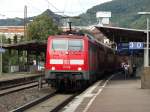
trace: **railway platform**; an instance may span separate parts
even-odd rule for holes
[[[150,90],[141,89],[141,83],[140,79],[131,79],[125,80],[121,77],[116,76],[109,82],[108,83],[101,93],[98,95],[97,96],[93,102],[89,107],[87,110],[87,112],[150,112]]]
[[[42,73],[34,73],[36,74],[30,73],[5,73],[1,75],[0,76],[0,82],[7,81],[9,81],[17,79],[21,79],[26,78],[35,77],[42,76]]]
[[[108,80],[103,84],[100,82],[96,84],[88,90],[83,94],[78,97],[80,98],[76,98],[73,102],[68,105],[64,111],[64,112],[68,112],[71,110],[73,110],[75,112],[150,112],[150,90],[148,89],[141,89],[141,82],[140,78],[136,78],[128,79],[125,80],[122,74],[116,74],[118,75],[114,75],[110,80]]]

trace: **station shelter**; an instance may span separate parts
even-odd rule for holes
[[[39,71],[43,69],[44,67],[45,58],[46,54],[45,55],[46,51],[46,41],[38,41],[32,40],[34,41],[28,41],[17,43],[5,45],[3,45],[3,48],[9,51],[9,57],[11,57],[12,53],[14,50],[17,54],[17,63],[19,64],[15,65],[11,64],[11,58],[9,60],[8,64],[9,68],[9,72],[35,72],[39,70]],[[24,60],[23,58],[24,56]]]
[[[145,41],[146,43],[147,32],[144,30],[131,29],[125,28],[116,27],[102,26],[96,26],[97,29],[101,32],[109,39],[115,44],[116,53],[122,57],[122,61],[129,61],[127,62],[131,65],[130,67],[136,66],[140,72],[141,71],[142,71],[144,62],[144,47],[146,46]],[[135,44],[133,48],[130,48],[130,43]],[[135,45],[140,44],[140,48],[136,48],[139,47]],[[138,73],[140,74],[142,73]]]

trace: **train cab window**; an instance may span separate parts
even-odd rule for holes
[[[58,39],[60,40],[54,39],[52,42],[52,49],[55,50],[67,50],[68,46],[67,48],[67,40],[63,39]]]
[[[79,51],[83,50],[83,41],[81,40],[69,40],[68,43],[68,50],[72,50]]]

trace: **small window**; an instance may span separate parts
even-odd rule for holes
[[[83,41],[81,40],[69,40],[68,43],[68,50],[74,50],[79,51],[83,50]]]
[[[58,39],[54,39],[52,42],[52,49],[55,50],[67,50],[67,40],[62,39],[56,40]]]

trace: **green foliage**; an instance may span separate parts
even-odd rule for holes
[[[37,17],[29,24],[28,23],[27,31],[27,35],[29,38],[29,40],[47,40],[48,36],[50,35],[54,35],[59,33],[60,31],[58,28],[58,27],[53,21],[47,14],[43,14]]]
[[[96,14],[97,11],[110,11],[112,12],[112,16],[111,21],[113,25],[121,27],[135,28],[144,29],[146,28],[146,22],[145,24],[146,17],[145,17],[138,15],[137,16],[137,12],[144,11],[150,11],[150,6],[149,8],[150,0],[113,0],[110,2],[106,3],[95,6],[90,9],[87,10],[87,12],[80,15],[78,15],[82,18],[77,20],[73,19],[72,22],[73,20],[73,25],[85,26],[97,23]],[[0,20],[0,24],[1,26],[6,25],[4,26],[11,25],[24,25],[24,20],[20,18],[16,18],[12,19]],[[54,14],[52,11],[48,10],[47,10],[41,15],[45,14],[49,15],[48,16],[53,18],[53,22],[54,21],[58,24],[60,20],[61,16]],[[42,26],[38,26],[39,24],[41,25],[45,25],[43,22],[39,21],[39,23],[34,23],[34,25],[32,25],[34,32],[35,30],[39,31],[40,30],[41,31],[43,30]],[[45,31],[46,33],[55,34],[53,31]],[[35,35],[34,38],[39,38],[38,36],[43,34],[40,34],[36,35],[34,34]],[[34,27],[40,27],[39,30],[38,30]],[[28,21],[32,19],[33,18],[28,18]],[[45,37],[41,37],[44,38],[45,40]],[[38,32],[40,33],[42,32]],[[30,37],[32,38],[34,37]]]
[[[2,55],[3,61],[3,72],[8,72],[8,67],[10,56],[8,50],[6,50],[6,52],[2,54],[3,56]]]
[[[15,51],[13,51],[6,49],[5,48],[5,52],[1,55],[4,55],[2,56],[3,60],[3,63],[2,61],[3,65],[3,72],[8,72],[9,71],[9,67],[10,61],[12,65],[16,65],[18,63],[17,56],[17,51],[13,50]],[[10,44],[11,43],[11,39],[10,38],[6,39],[5,35],[0,35],[0,39],[1,37],[2,39],[3,44]],[[14,38],[14,43],[17,43],[17,35],[15,35]]]
[[[13,39],[14,43],[17,43],[17,35],[14,35]]]
[[[24,24],[24,19],[22,18],[16,18],[18,17],[14,18],[2,19],[0,19],[0,26],[23,26]],[[47,9],[47,10],[42,13],[42,14],[46,14],[51,17],[56,24],[61,25],[62,25],[60,17],[61,18],[63,17],[60,15],[58,15],[52,12],[51,10]],[[27,18],[26,22],[28,23],[29,21],[34,19],[36,16],[35,17],[31,17]]]
[[[2,34],[1,36],[0,34],[0,38],[2,38],[2,43],[7,43],[6,36]]]
[[[23,42],[24,41],[24,37],[23,34],[20,38],[20,42]]]
[[[145,24],[146,17],[138,15],[137,13],[143,11],[150,11],[150,6],[149,8],[150,0],[113,0],[110,2],[95,6],[88,10],[87,11],[85,14],[82,14],[80,15],[81,19],[75,21],[75,25],[86,25],[95,24],[97,21],[96,16],[96,12],[101,11],[110,11],[112,12],[112,16],[111,21],[113,25],[121,27],[135,28],[144,29],[146,28],[146,22]]]
[[[9,44],[11,44],[11,39],[9,37],[7,40],[8,45]]]
[[[2,61],[3,59],[2,65],[3,63],[3,72],[6,72],[8,70],[7,65],[8,65],[8,61],[9,57],[7,53],[8,53],[6,49],[6,52],[4,53],[2,53],[2,59],[3,57]],[[2,37],[2,42],[3,44],[7,43],[7,39],[6,39],[5,35],[0,35],[0,40]]]

